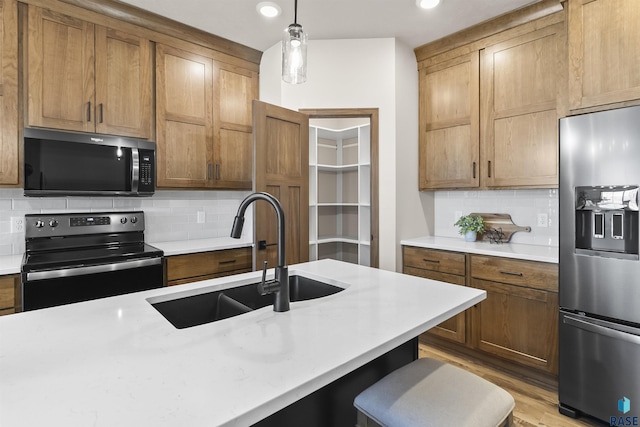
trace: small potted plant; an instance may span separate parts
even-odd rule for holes
[[[460,227],[459,233],[465,236],[464,237],[465,241],[471,242],[475,241],[478,233],[483,233],[485,230],[485,226],[484,221],[482,216],[478,215],[468,215],[460,217],[454,225]]]

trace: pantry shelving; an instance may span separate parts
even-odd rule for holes
[[[371,249],[371,195],[370,126],[367,119],[363,123],[344,128],[330,128],[310,124],[310,260],[331,258],[364,265],[370,265]]]

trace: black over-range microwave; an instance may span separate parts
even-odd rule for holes
[[[156,144],[149,141],[106,135],[62,132],[42,129],[28,128],[24,130],[24,196],[152,196],[155,190],[156,174]]]

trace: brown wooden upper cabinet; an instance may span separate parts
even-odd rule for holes
[[[257,97],[257,72],[221,63],[201,54],[159,44],[156,48],[156,110],[158,173],[158,185],[162,187],[250,189],[252,184],[252,131],[251,100]]]
[[[258,73],[250,70],[217,61],[214,61],[214,167],[215,177],[214,186],[225,188],[251,189],[252,185],[253,148],[252,129],[252,101],[258,98]]]
[[[147,138],[151,138],[152,98],[152,69],[150,41],[137,36],[97,25],[75,18],[37,7],[29,6],[27,35],[28,43],[28,108],[27,125],[33,126]]]
[[[435,64],[421,70],[419,85],[420,142],[419,155],[419,177],[421,190],[447,188],[470,188],[479,186],[479,132],[480,128],[479,103],[479,52],[474,52]]]
[[[0,0],[0,130],[0,185],[16,185],[20,183],[19,170],[18,110],[17,53],[18,38],[17,31],[17,3],[12,0]]]
[[[515,188],[556,187],[558,182],[557,135],[557,121],[560,116],[565,58],[564,12],[557,13],[483,38],[462,46],[454,37],[452,49],[423,60],[419,63],[420,110],[419,189],[424,190],[454,188]]]
[[[569,35],[569,84],[570,106],[572,110],[640,99],[640,42],[640,3],[636,0],[570,0],[568,11]]]
[[[562,57],[565,50],[564,23],[558,23],[485,48],[481,53],[481,123],[480,136],[482,176],[481,183],[484,187],[558,187],[558,146],[559,92],[564,78]]]

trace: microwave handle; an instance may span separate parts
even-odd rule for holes
[[[132,164],[131,173],[132,173],[131,180],[131,189],[132,193],[137,193],[139,185],[139,171],[140,167],[139,158],[139,153],[138,148],[131,148],[132,160]]]

